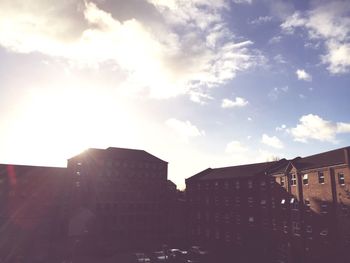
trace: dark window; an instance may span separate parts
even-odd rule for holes
[[[248,180],[248,189],[252,189],[253,187],[253,181],[252,180]]]
[[[308,174],[304,174],[303,177],[303,183],[304,185],[308,185]]]
[[[300,226],[299,222],[294,222],[292,223],[293,227],[293,232],[295,236],[300,236]]]
[[[294,210],[298,210],[298,200],[294,199],[296,198],[291,198],[290,202],[292,210],[293,209]]]
[[[318,180],[320,184],[324,184],[325,181],[324,174],[323,172],[318,172]]]
[[[344,174],[342,173],[338,173],[338,183],[341,185],[345,185],[345,181]]]
[[[310,212],[311,211],[310,207],[311,209],[311,205],[310,200],[306,199],[305,202],[305,210],[306,212]]]
[[[321,211],[319,211],[323,214],[326,214],[328,211],[327,207],[328,209],[328,207],[326,202],[324,201],[322,201],[321,206]]]
[[[248,206],[251,207],[253,206],[253,201],[254,203],[253,197],[248,197]]]
[[[298,183],[297,182],[296,174],[291,174],[291,185],[294,186]]]
[[[235,187],[237,190],[240,189],[240,182],[238,181],[235,182]]]

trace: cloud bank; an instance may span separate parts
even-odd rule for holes
[[[59,1],[52,5],[43,0],[35,0],[28,4],[17,1],[4,0],[0,4],[0,45],[13,52],[24,53],[38,52],[48,56],[65,60],[71,65],[82,67],[98,67],[107,63],[114,64],[120,74],[125,77],[122,87],[126,87],[131,92],[142,92],[154,98],[168,98],[187,93],[193,101],[200,102],[208,98],[208,89],[215,87],[235,77],[238,72],[246,70],[258,64],[263,57],[252,48],[253,43],[248,40],[238,41],[223,19],[222,13],[229,8],[229,2],[222,0],[211,1],[201,0],[176,0],[172,1],[152,0],[130,4],[121,0],[117,4],[124,4],[131,15],[122,17],[104,3],[110,1],[97,2],[77,0]],[[128,9],[137,7],[148,10],[141,15]]]

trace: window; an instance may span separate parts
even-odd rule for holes
[[[225,189],[229,189],[229,182],[225,181],[224,183],[224,187]]]
[[[322,172],[318,172],[318,181],[320,184],[324,184],[325,182],[324,173]]]
[[[240,197],[236,197],[235,200],[235,206],[238,207],[240,206]]]
[[[295,198],[291,198],[290,202],[292,210],[298,210],[298,202]]]
[[[241,216],[238,214],[237,213],[235,220],[236,220],[236,224],[239,225],[241,224]]]
[[[248,180],[247,184],[248,182],[248,189],[252,189],[253,187],[253,181],[252,180]]]
[[[305,211],[307,212],[311,212],[311,205],[310,200],[307,199],[304,201],[305,205]]]
[[[215,222],[219,222],[219,213],[215,213]]]
[[[306,228],[306,233],[311,234],[312,234],[312,226],[311,225],[307,225]]]
[[[280,184],[282,187],[285,186],[285,178],[284,177],[280,177]]]
[[[253,197],[248,197],[248,206],[251,207],[253,206],[253,201],[254,203]]]
[[[229,199],[227,196],[225,199],[225,206],[228,207],[230,202],[229,203]]]
[[[216,229],[215,232],[215,237],[216,239],[220,239],[220,233],[218,229]]]
[[[297,182],[296,174],[291,174],[291,185],[294,186],[298,183]]]
[[[344,174],[342,173],[338,173],[338,183],[341,185],[345,185],[345,181]]]
[[[262,201],[260,202],[263,207],[267,206],[266,205],[266,200],[262,199],[264,200],[260,200]]]
[[[261,191],[262,189],[263,191],[266,190],[266,183],[264,180],[260,182]]]
[[[230,234],[231,233],[227,232],[225,234],[225,240],[228,244],[231,240],[230,239]]]
[[[217,182],[214,183],[215,189],[218,189],[219,185],[219,182],[215,181]]]
[[[327,214],[328,210],[327,207],[328,209],[327,203],[324,201],[322,201],[321,206],[320,212],[323,214]]]
[[[283,221],[283,232],[287,234],[288,232],[288,225],[287,221]]]
[[[303,177],[303,185],[308,185],[308,174],[304,174]]]
[[[271,197],[271,206],[272,208],[276,208],[275,198]]]
[[[278,229],[277,226],[276,219],[273,218],[272,221],[272,230],[276,231]]]
[[[216,195],[214,200],[215,206],[219,206],[219,199]]]
[[[299,222],[294,222],[292,223],[293,227],[293,234],[296,236],[300,236],[300,226]]]
[[[236,181],[235,183],[235,187],[237,190],[240,189],[240,181]]]
[[[254,217],[252,216],[251,215],[248,219],[249,224],[250,223],[254,223]]]

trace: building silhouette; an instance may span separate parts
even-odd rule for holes
[[[174,186],[167,178],[167,163],[145,151],[110,147],[106,149],[89,149],[69,159],[67,168],[61,168],[0,164],[0,262],[7,262],[21,261],[30,262],[62,262],[62,260],[83,261],[87,257],[93,257],[110,256],[118,251],[141,248],[150,248],[158,246],[164,242],[169,241],[168,230],[173,221],[169,220],[169,211],[176,211],[176,190],[168,186]]]
[[[187,179],[186,184],[189,228],[188,235],[192,243],[198,243],[217,251],[223,260],[235,258],[244,262],[347,262],[349,256],[350,242],[350,191],[349,147],[339,149],[302,158],[298,157],[292,160],[283,159],[278,161],[213,169],[209,168]]]

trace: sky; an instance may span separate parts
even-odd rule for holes
[[[54,166],[65,166],[67,159],[87,148],[117,147],[143,149],[169,163],[168,176],[182,190],[186,179],[204,169],[309,155],[350,145],[350,1],[297,0],[293,1],[270,0],[65,0],[0,0],[0,163]]]

